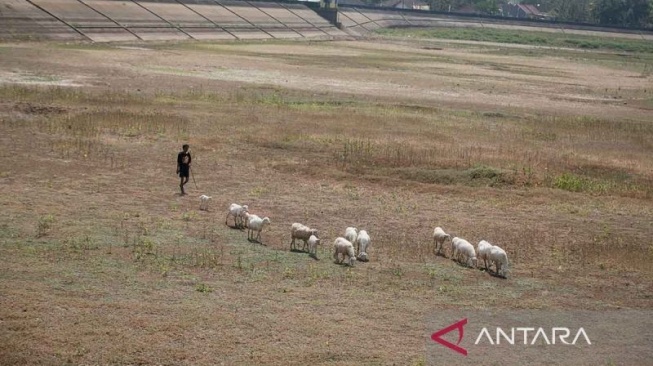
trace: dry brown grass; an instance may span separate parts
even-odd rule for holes
[[[485,104],[435,103],[413,95],[372,96],[349,89],[349,94],[215,81],[184,76],[136,75],[113,64],[99,64],[90,69],[111,80],[114,86],[73,88],[1,85],[0,138],[6,148],[1,155],[0,257],[4,258],[0,284],[0,317],[5,325],[0,333],[0,364],[423,364],[424,317],[440,308],[469,307],[604,309],[619,307],[650,308],[652,297],[652,125],[636,112],[616,119],[520,108],[487,108]],[[432,255],[430,232],[435,224],[474,243],[483,238],[506,248],[512,263],[512,277],[506,281]],[[367,229],[372,237],[371,261],[348,268],[332,263],[329,243],[349,225]],[[264,246],[246,242],[244,233],[224,226],[224,211],[230,202],[248,203],[254,213],[271,217],[273,226],[262,234]],[[325,245],[318,251],[319,261],[289,251],[289,227],[293,221],[320,228]],[[297,46],[283,43],[265,45],[271,53],[252,53],[250,45],[228,45],[223,62],[277,63],[284,68],[283,50]],[[55,61],[60,58],[81,69],[87,60],[115,57],[128,51],[60,47],[53,50],[51,73],[73,72]],[[191,196],[176,196],[175,154],[182,142],[189,142],[195,157],[194,170],[199,189],[190,184]],[[14,68],[43,70],[46,65],[27,56],[39,52],[36,45],[22,46],[3,62]],[[178,61],[173,55],[187,45],[160,45],[158,51],[143,51],[145,57],[164,66]],[[356,52],[372,46],[353,44],[302,45],[304,50]],[[204,193],[214,196],[210,212],[198,211],[197,195]],[[219,53],[219,46],[206,56],[200,46],[188,58],[199,64]],[[383,51],[381,42],[373,48],[390,64],[395,50]],[[319,72],[307,63],[300,72]],[[592,93],[592,83],[578,79]],[[358,63],[369,64],[364,53]],[[474,58],[473,50],[460,57]],[[417,69],[407,68],[407,78]]]

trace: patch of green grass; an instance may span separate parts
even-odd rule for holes
[[[587,180],[569,173],[564,173],[554,179],[553,186],[557,188],[574,192],[579,192],[583,190],[586,186]]]
[[[623,38],[612,38],[593,36],[518,30],[511,30],[484,28],[443,27],[439,28],[422,28],[418,29],[406,28],[381,28],[375,31],[381,35],[409,37],[448,39],[520,44],[542,46],[575,48],[580,49],[597,49],[626,52],[653,53],[653,43],[649,41]]]
[[[208,285],[204,283],[201,283],[196,286],[196,291],[198,292],[205,293],[209,293],[214,291],[213,288]]]
[[[553,178],[552,185],[553,187],[573,192],[584,192],[604,194],[612,191],[615,183],[604,180],[599,180],[577,175],[570,173],[564,173]]]
[[[36,237],[39,238],[44,236],[48,234],[50,231],[52,227],[55,222],[55,218],[53,214],[49,214],[42,216],[38,219],[37,226],[37,232]]]
[[[469,169],[469,175],[471,179],[484,179],[482,178],[491,179],[499,178],[502,174],[502,172],[494,168],[488,166],[480,165]]]
[[[65,43],[55,43],[51,45],[57,49],[76,50],[114,50],[120,46],[109,43],[99,42],[90,43],[82,42],[67,42]]]

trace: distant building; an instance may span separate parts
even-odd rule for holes
[[[429,4],[423,1],[419,0],[392,0],[381,3],[382,6],[403,9],[426,10],[430,10]]]
[[[340,0],[339,3],[355,6],[360,5],[371,5],[371,4],[362,0]]]
[[[535,5],[527,4],[502,4],[501,9],[503,16],[510,17],[526,19],[548,19],[548,16],[540,11]]]

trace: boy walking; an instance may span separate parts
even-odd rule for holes
[[[188,144],[184,144],[182,147],[183,151],[178,153],[177,164],[177,173],[181,179],[180,183],[181,195],[185,195],[184,186],[189,180],[190,173],[190,169],[192,158],[190,153]]]

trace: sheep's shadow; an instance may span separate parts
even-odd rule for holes
[[[333,261],[333,263],[338,265],[342,267],[351,268],[355,267],[353,266],[355,265],[350,265],[343,261],[344,262],[341,262]]]
[[[442,252],[436,252],[435,255],[437,257],[442,257],[446,259],[450,259],[446,256],[446,253]]]
[[[235,230],[244,231],[245,229],[245,227],[242,227],[234,225],[234,226],[226,224],[226,226],[230,228],[231,229]]]
[[[260,241],[255,239],[247,238],[248,242],[262,245],[263,246],[267,246],[267,245]]]
[[[486,272],[491,276],[497,278],[503,279],[507,279],[507,277],[491,271],[489,270]]]
[[[459,266],[463,268],[470,269],[475,269],[475,267],[471,266],[470,266],[466,263],[458,262],[460,261],[454,260],[452,259],[453,262]]]
[[[300,249],[292,248],[294,249],[290,249],[290,252],[293,253],[304,254],[308,254],[309,257],[317,261],[319,261],[319,258],[314,254],[312,254],[307,251]]]

